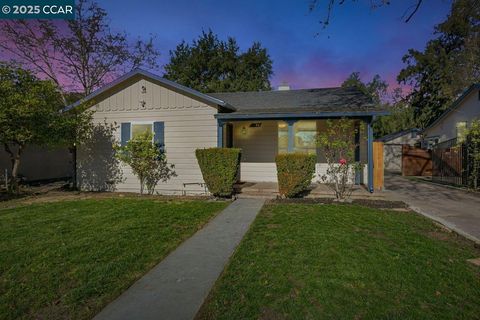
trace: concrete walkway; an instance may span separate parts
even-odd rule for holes
[[[193,319],[237,246],[263,205],[264,200],[258,199],[241,199],[234,202],[196,234],[187,240],[155,267],[97,315],[94,319],[164,319]]]
[[[416,181],[396,175],[385,175],[385,187],[389,195],[392,199],[404,201],[408,204],[416,211],[432,219],[437,221],[458,233],[480,244],[480,194],[472,193],[465,191],[425,182]]]

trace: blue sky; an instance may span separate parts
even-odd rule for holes
[[[120,0],[112,1],[98,0],[99,4],[107,10],[113,29],[124,30],[131,36],[145,36],[151,34],[156,35],[156,44],[162,54],[161,61],[162,65],[168,61],[168,51],[172,49],[182,40],[190,41],[201,33],[202,29],[206,30],[211,29],[225,40],[230,35],[236,38],[241,48],[245,49],[255,41],[260,41],[268,50],[273,61],[274,74],[270,82],[275,86],[286,80],[293,88],[305,88],[335,86],[340,84],[352,71],[359,71],[364,79],[368,80],[375,74],[379,74],[391,84],[395,85],[395,78],[402,66],[401,58],[409,48],[422,49],[428,39],[432,38],[434,25],[445,19],[450,7],[450,1],[440,0],[425,0],[419,11],[408,24],[403,22],[402,15],[414,0],[392,0],[392,5],[373,10],[369,6],[370,0],[358,0],[354,3],[348,0],[345,5],[335,8],[330,26],[324,31],[319,23],[325,13],[325,6],[320,6],[316,12],[308,13],[309,0],[280,0],[276,1],[248,0],[240,1],[216,0],[134,1]]]

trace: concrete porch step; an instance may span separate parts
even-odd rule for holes
[[[277,183],[271,182],[245,182],[234,185],[234,188],[238,198],[276,199],[279,194]],[[352,199],[360,199],[383,200],[387,197],[383,192],[370,193],[363,186],[356,186],[354,189],[350,197]],[[333,191],[328,186],[320,184],[311,185],[312,189],[311,192],[305,198],[334,198]]]

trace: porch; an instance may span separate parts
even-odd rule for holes
[[[327,194],[326,186],[318,185],[321,175],[325,174],[328,167],[324,154],[316,145],[316,138],[319,133],[326,129],[328,119],[322,118],[304,118],[302,119],[268,119],[236,120],[232,119],[222,120],[218,119],[218,135],[217,139],[219,147],[232,147],[242,149],[242,157],[240,167],[240,182],[254,183],[258,187],[270,189],[277,184],[277,173],[275,161],[276,154],[299,152],[317,155],[317,160],[314,177],[311,182],[317,185],[312,194]],[[373,159],[369,150],[372,146],[373,136],[371,125],[371,119],[353,118],[351,131],[355,133],[354,139],[358,145],[355,151],[355,160],[365,164],[364,168],[356,174],[355,183],[358,187],[359,192],[373,191],[373,176],[369,178],[369,172],[373,174]],[[365,130],[359,130],[363,126]],[[366,185],[366,188],[359,185]],[[220,113],[219,117],[224,115]]]
[[[315,138],[318,132],[324,130],[327,119],[336,120],[343,118],[355,120],[352,128],[355,132],[354,140],[358,145],[355,151],[355,160],[366,164],[364,169],[357,173],[355,177],[355,183],[367,185],[368,192],[374,192],[373,175],[373,134],[372,123],[375,116],[389,114],[381,106],[374,103],[372,99],[356,88],[340,88],[327,88],[249,92],[217,93],[211,94],[216,98],[225,102],[228,108],[219,109],[219,113],[215,115],[217,122],[217,146],[222,147],[234,147],[242,149],[240,180],[250,182],[277,182],[275,159],[277,154],[282,153],[304,152],[317,155],[316,178],[311,182],[316,182],[319,174],[324,173],[327,166],[324,156],[316,147]],[[362,137],[358,129],[361,124],[366,124]]]

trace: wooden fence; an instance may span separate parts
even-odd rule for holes
[[[431,152],[420,148],[414,147],[407,145],[402,145],[402,176],[432,176],[432,165]]]

